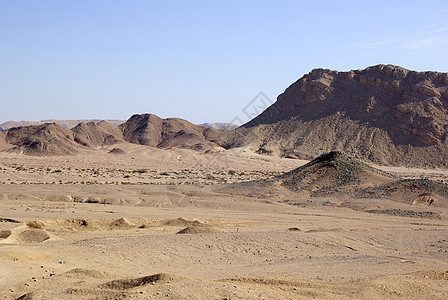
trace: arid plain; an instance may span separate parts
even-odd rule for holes
[[[402,202],[384,198],[358,199],[338,194],[316,197],[279,188],[260,193],[258,188],[240,183],[273,178],[307,163],[303,160],[264,156],[236,149],[210,153],[202,153],[187,149],[160,149],[126,143],[81,152],[70,156],[31,156],[10,152],[0,152],[0,294],[5,299],[309,299],[395,299],[448,299],[448,209],[442,201],[437,205],[422,205]],[[429,178],[443,182],[448,180],[448,171],[441,169],[414,169],[387,167],[382,170],[407,178]],[[125,154],[108,153],[115,147],[121,148]]]

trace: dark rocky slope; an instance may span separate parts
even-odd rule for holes
[[[377,65],[366,69],[344,72],[320,69],[316,69],[304,76],[285,90],[278,98],[276,102],[261,114],[243,126],[226,135],[223,144],[226,148],[245,146],[262,153],[284,156],[292,155],[312,158],[323,152],[334,150],[344,151],[356,157],[367,159],[378,164],[418,166],[447,166],[448,158],[448,74],[436,72],[417,72],[390,65]]]

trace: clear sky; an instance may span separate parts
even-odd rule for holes
[[[261,91],[273,101],[288,86],[314,68],[326,68],[338,70],[362,69],[375,64],[393,64],[417,71],[430,70],[448,72],[448,1],[358,1],[226,1],[114,0],[96,1],[0,0],[0,123],[10,120],[72,119],[126,119],[135,113],[153,113],[162,117],[181,117],[195,123],[210,122],[228,122],[241,115],[242,109]]]

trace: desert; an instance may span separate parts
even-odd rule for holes
[[[419,298],[444,299],[448,294],[447,190],[448,171],[441,168],[424,169],[375,165],[368,161],[363,162],[342,152],[331,152],[309,160],[261,154],[244,147],[227,149],[212,146],[212,142],[192,136],[193,141],[199,141],[208,147],[191,147],[190,136],[165,134],[173,147],[158,147],[126,142],[124,138],[109,138],[118,128],[100,124],[102,135],[87,134],[92,142],[77,143],[71,134],[55,135],[66,143],[57,142],[56,147],[39,148],[40,153],[17,151],[23,147],[5,143],[1,152],[0,189],[1,199],[0,237],[1,269],[0,294],[6,299],[347,299]],[[97,129],[95,123],[77,126],[78,137],[88,129]],[[151,137],[155,133],[146,129],[130,136]],[[39,132],[38,138],[52,144],[55,140]],[[26,132],[36,140],[36,131],[30,127]],[[16,134],[14,140],[30,140]],[[143,115],[148,124],[154,117]]]
[[[448,59],[448,2],[443,0],[409,1],[203,1],[141,1],[22,1],[0,1],[0,300],[107,300],[148,299],[196,300],[407,299],[448,299]]]

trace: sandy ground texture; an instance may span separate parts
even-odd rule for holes
[[[228,192],[232,183],[270,178],[303,165],[306,161],[265,157],[236,150],[204,154],[188,150],[161,150],[142,146],[123,144],[123,153],[107,154],[113,147],[87,151],[75,156],[53,157],[36,157],[0,152],[0,299],[386,299],[448,299],[448,220],[446,207],[418,206],[384,199],[370,200],[353,200],[354,205],[338,205],[352,200],[333,198],[311,199],[290,191],[272,194]],[[442,181],[448,178],[446,170],[431,170],[384,168],[389,172],[411,178],[430,177]],[[355,208],[360,205],[395,210],[420,212],[415,214],[369,213]],[[438,217],[434,219],[429,212],[436,212]]]

